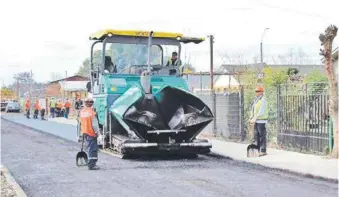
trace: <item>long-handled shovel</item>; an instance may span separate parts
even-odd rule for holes
[[[259,155],[259,149],[258,145],[254,142],[251,143],[251,144],[247,146],[247,157],[258,157]],[[251,140],[254,139],[255,139],[256,135],[255,137],[254,126],[255,124],[254,123],[250,123],[250,132]]]
[[[86,153],[86,152],[83,151],[84,138],[84,134],[82,137],[82,140],[81,151],[77,153],[76,160],[76,165],[79,167],[83,166],[87,166],[88,162],[88,157]]]

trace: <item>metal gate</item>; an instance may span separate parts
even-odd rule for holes
[[[317,92],[313,91],[305,91],[289,93],[281,90],[281,87],[278,87],[277,95],[278,131],[278,143],[283,146],[293,148],[302,151],[322,152],[329,146],[329,139],[330,119],[328,107],[329,95],[324,91]]]

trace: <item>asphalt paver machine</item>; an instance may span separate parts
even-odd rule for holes
[[[90,36],[90,40],[92,40],[89,76],[90,80],[89,89],[94,100],[94,108],[97,114],[101,130],[97,143],[104,149],[108,149],[122,155],[168,154],[181,155],[189,155],[206,154],[210,152],[211,144],[207,139],[197,139],[198,134],[212,121],[214,117],[209,107],[200,99],[190,92],[186,79],[182,77],[183,67],[166,65],[168,59],[165,59],[164,50],[167,46],[177,47],[178,59],[180,59],[181,45],[191,43],[199,44],[204,41],[204,38],[185,37],[184,34],[147,31],[131,31],[106,29],[108,30],[99,31]],[[99,63],[94,63],[94,48],[97,44],[101,44]],[[80,139],[80,131],[77,135]]]

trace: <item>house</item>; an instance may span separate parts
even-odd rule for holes
[[[211,78],[209,73],[188,73],[183,76],[184,79],[186,79],[189,87],[193,92],[196,89],[208,89],[210,88],[210,84]],[[216,80],[214,76],[214,84]]]
[[[218,69],[221,70],[227,70],[233,72],[243,72],[247,70],[248,69],[258,69],[256,70],[261,71],[265,68],[263,67],[269,66],[273,68],[287,68],[285,69],[292,68],[297,68],[299,72],[298,75],[303,76],[306,74],[310,73],[314,70],[318,70],[322,72],[323,72],[323,65],[319,64],[320,65],[314,64],[315,65],[301,64],[293,64],[289,65],[285,64],[269,64],[263,63],[265,64],[254,64],[234,65],[229,65],[231,64],[221,65],[222,66]]]
[[[86,85],[89,80],[88,78],[78,75],[73,76],[49,82],[46,86],[45,91],[45,97],[54,97],[58,98],[65,97],[73,97],[73,99],[77,93],[81,96],[79,97],[84,97],[88,94],[87,93]]]

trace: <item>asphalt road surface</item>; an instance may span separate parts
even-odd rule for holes
[[[85,197],[99,197],[117,196],[121,197],[142,196],[171,197],[190,196],[209,197],[207,196],[220,197],[230,196],[239,197],[243,196],[258,197],[268,196],[281,197],[304,196],[310,197],[314,196],[318,197],[337,196],[338,189],[337,184],[329,182],[301,177],[265,169],[265,168],[228,159],[202,156],[196,159],[156,160],[123,160],[100,152],[98,165],[102,168],[98,171],[89,171],[85,168],[78,168],[75,164],[75,156],[79,149],[79,145],[74,142],[65,140],[33,130],[5,120],[1,118],[1,161],[11,172],[28,196],[37,197],[66,197],[70,196]],[[57,127],[57,123],[53,123],[53,127]],[[48,121],[41,124],[50,124]]]

